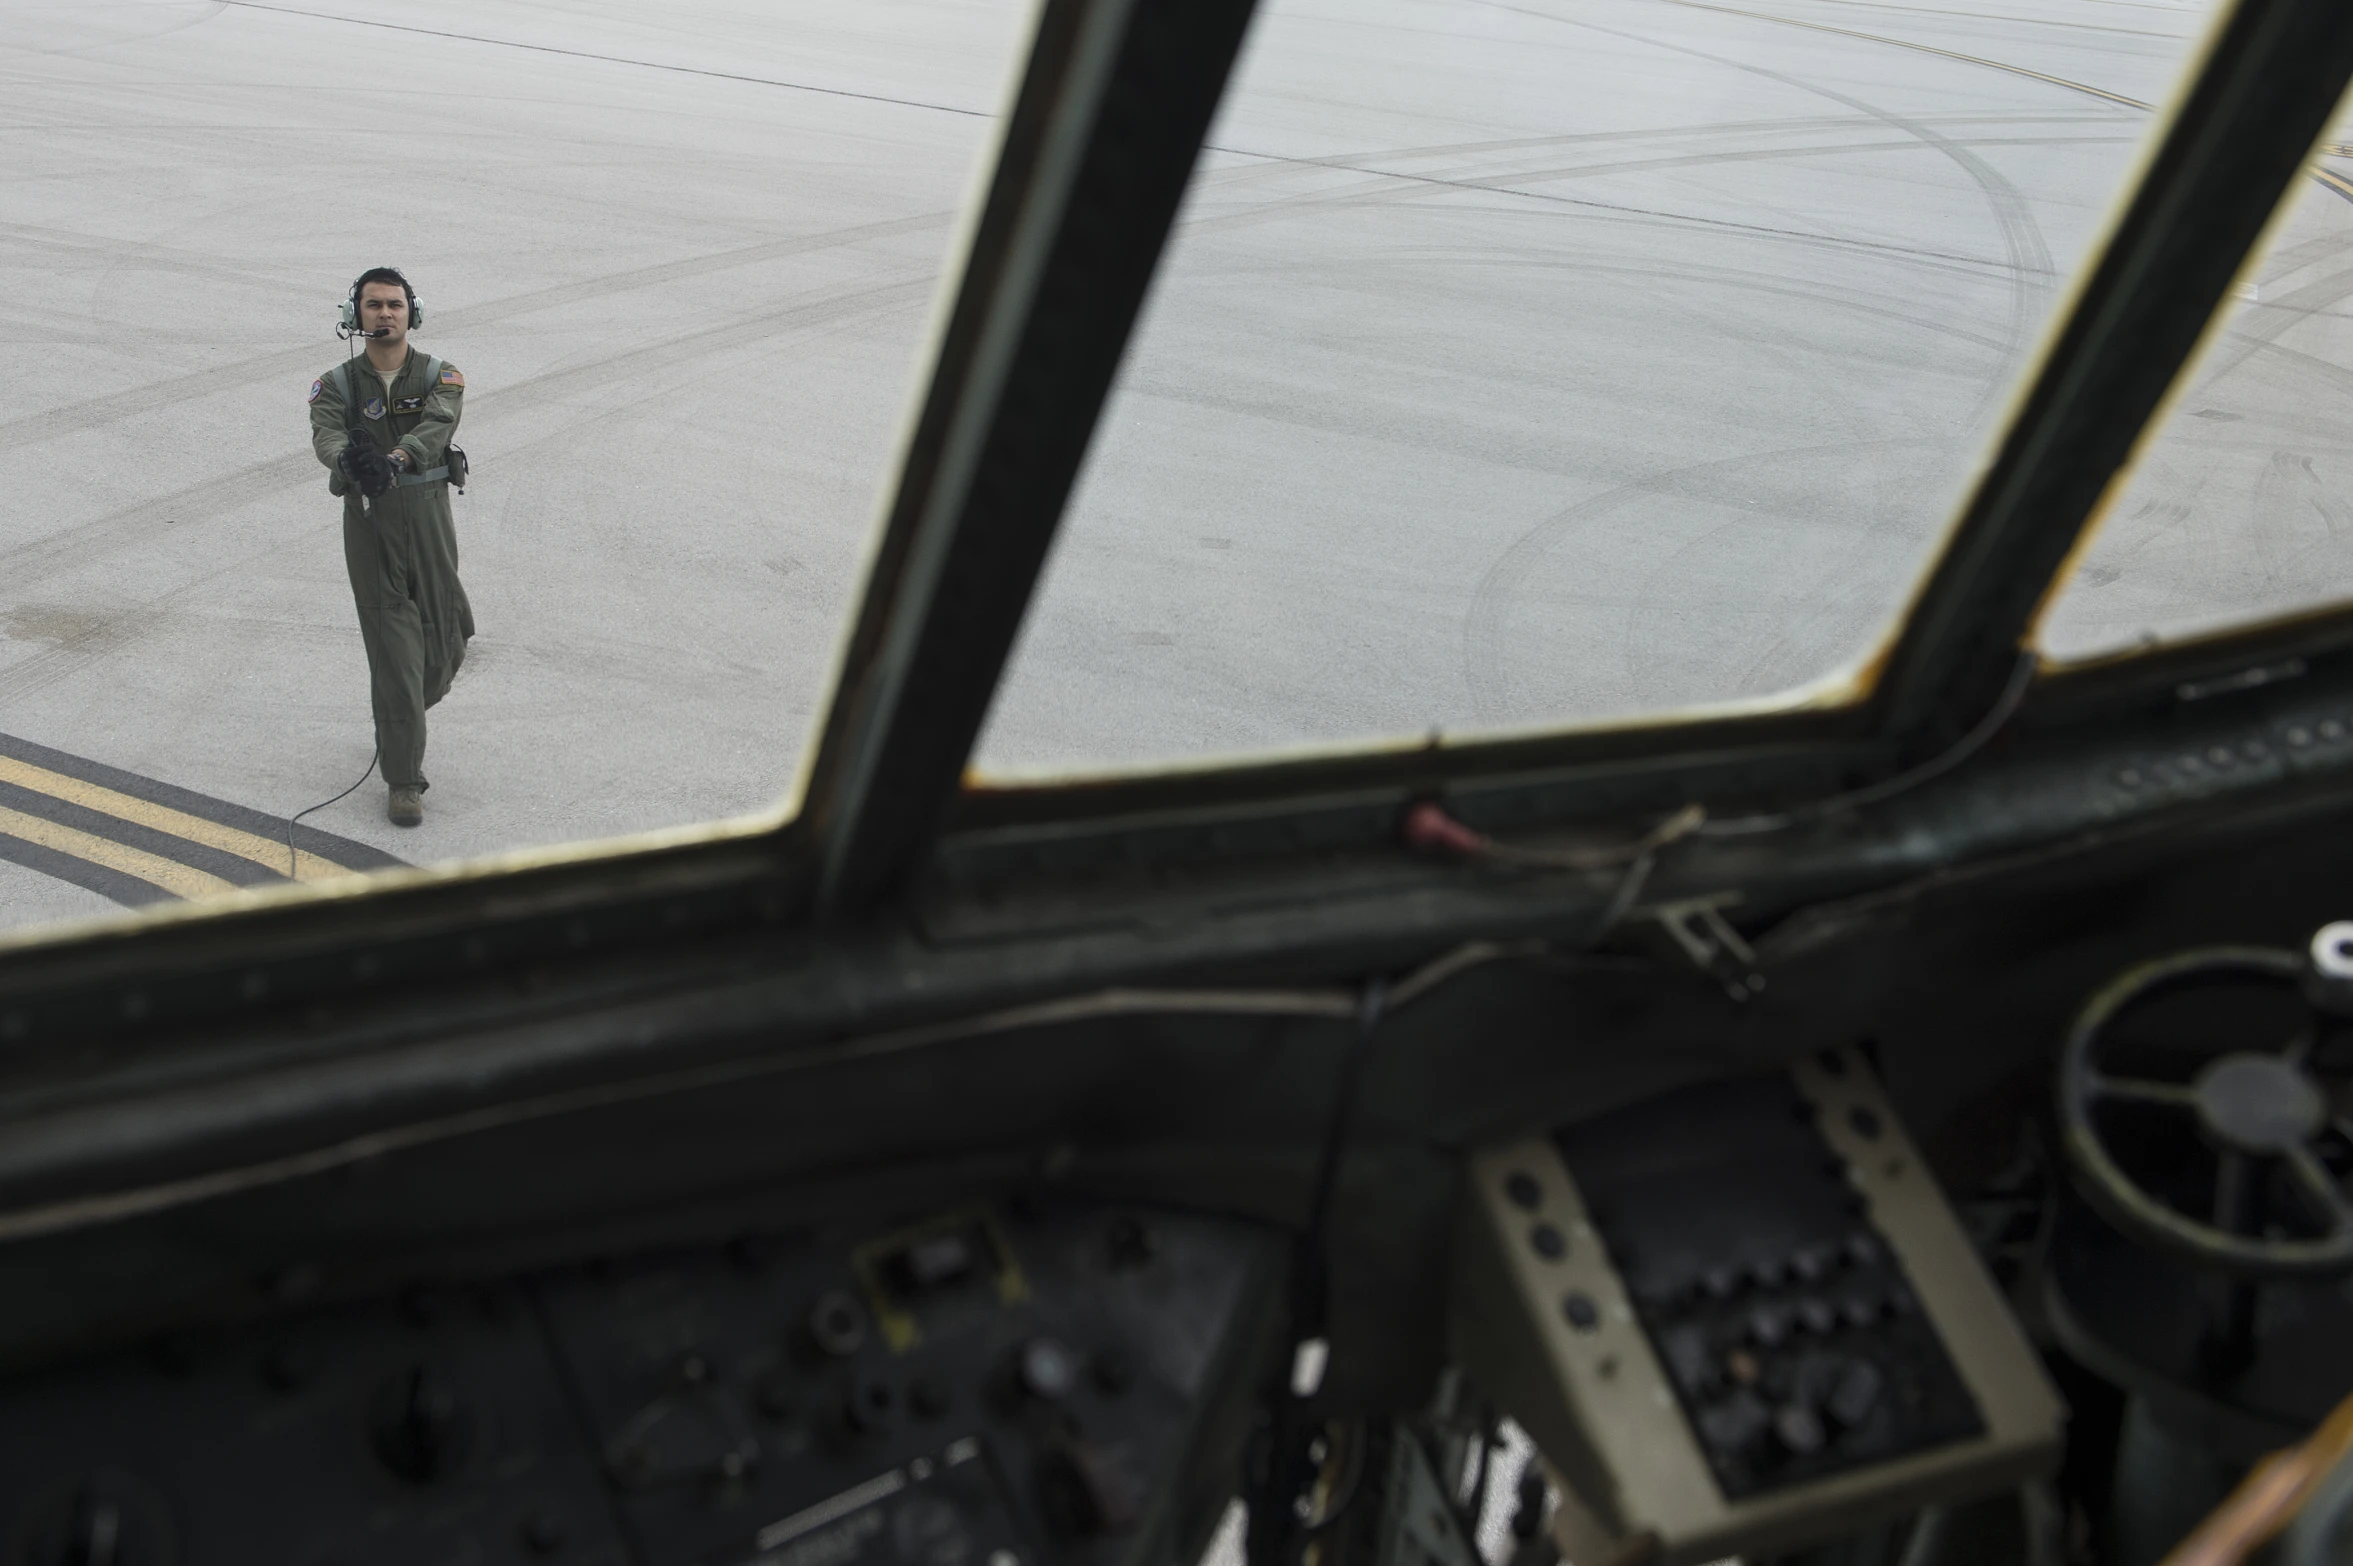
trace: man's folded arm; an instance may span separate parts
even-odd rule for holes
[[[460,418],[464,378],[455,368],[444,363],[422,409],[419,424],[398,442],[398,449],[408,454],[410,471],[421,473],[441,465]]]

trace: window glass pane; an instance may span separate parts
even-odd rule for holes
[[[2353,597],[2353,299],[2353,155],[2343,126],[2294,194],[2260,261],[2246,272],[2222,323],[2062,588],[2039,630],[2044,652],[2068,662],[2152,646]]]
[[[351,351],[333,333],[339,301],[363,267],[403,267],[421,299],[416,392],[443,395],[422,356],[455,366],[472,482],[449,510],[475,636],[426,726],[421,826],[392,825],[384,772],[303,820],[301,871],[461,857],[766,810],[788,786],[856,585],[953,230],[1029,27],[1028,0],[412,0],[393,8],[363,0],[78,0],[0,11],[0,94],[10,154],[0,238],[0,331],[14,362],[0,405],[0,923],[90,913],[282,878],[289,816],[335,796],[369,767],[374,728],[360,576],[389,636],[444,649],[458,613],[405,510],[374,535],[348,522],[313,446],[308,387]],[[403,437],[424,419],[393,408],[382,426]],[[357,402],[387,394],[360,369]]]
[[[2106,0],[1759,0],[1737,7],[1658,0],[1269,0],[1221,116],[978,756],[988,774],[1046,774],[1375,738],[1607,719],[1786,693],[1856,666],[1883,635],[1926,564],[2028,358],[2207,20],[2207,6]]]

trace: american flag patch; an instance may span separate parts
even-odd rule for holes
[[[452,386],[462,389],[465,383],[462,374],[453,367],[444,367],[439,376],[439,384],[446,386]]]

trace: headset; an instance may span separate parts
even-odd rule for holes
[[[360,279],[355,279],[340,306],[337,330],[338,335],[346,339],[368,335],[359,320],[359,295],[362,284]],[[412,285],[396,268],[380,267],[369,271],[389,271],[399,282],[407,297],[410,330],[417,330],[422,324],[422,308]]]

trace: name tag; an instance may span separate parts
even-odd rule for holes
[[[415,413],[421,411],[426,400],[426,396],[412,396],[394,399],[391,406],[394,413]]]

